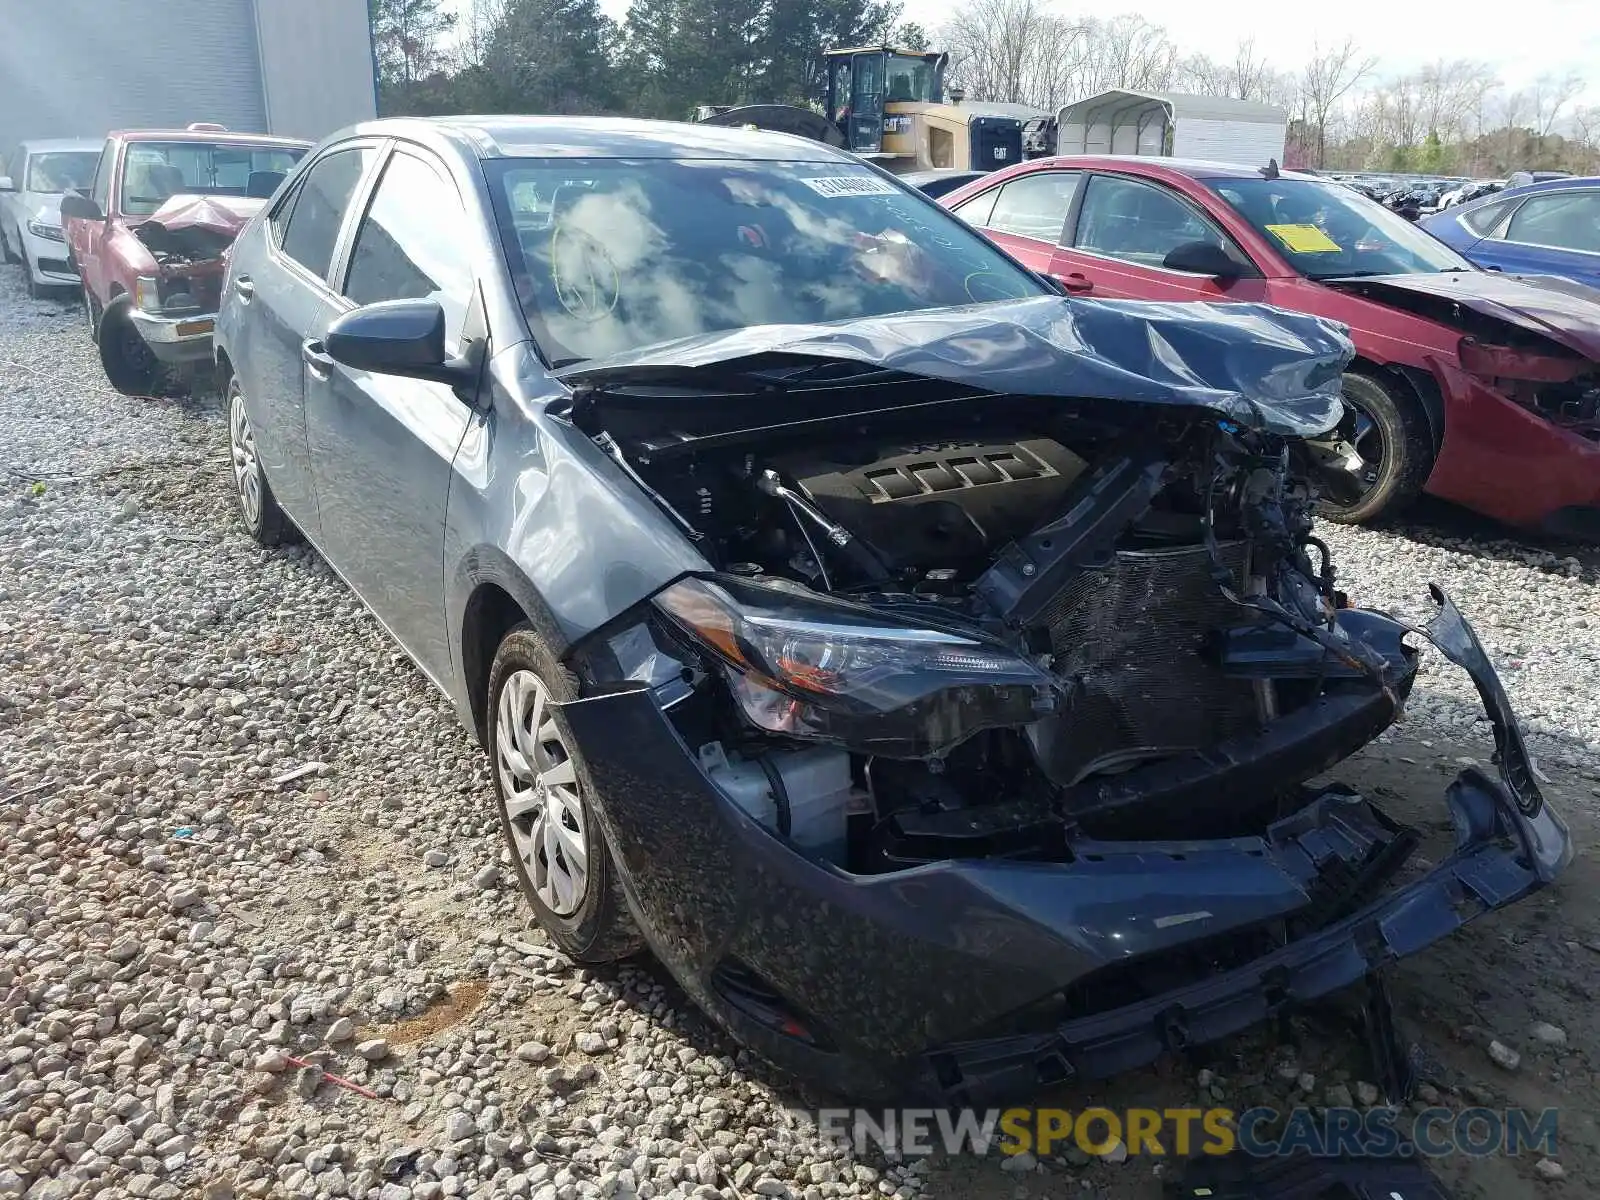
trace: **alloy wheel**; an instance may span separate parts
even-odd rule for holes
[[[1376,486],[1382,477],[1386,449],[1382,428],[1369,411],[1359,402],[1346,393],[1343,397],[1344,403],[1350,408],[1353,421],[1353,431],[1348,442],[1361,458],[1363,466],[1360,476],[1361,495],[1365,496]]]
[[[496,716],[497,768],[508,828],[517,854],[540,901],[555,915],[565,917],[576,913],[585,899],[589,872],[586,813],[577,778],[575,762],[550,711],[551,694],[546,684],[531,670],[512,671],[502,687]]]
[[[242,394],[235,389],[230,397],[229,410],[230,447],[234,475],[242,512],[249,527],[253,530],[259,527],[261,520],[261,479],[253,434],[244,406]]]

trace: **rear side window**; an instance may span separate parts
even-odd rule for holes
[[[388,163],[354,241],[344,295],[359,306],[387,299],[436,299],[445,310],[447,337],[454,346],[472,295],[474,276],[466,240],[467,220],[456,190],[423,160],[404,152],[397,152]]]
[[[1459,218],[1460,223],[1472,232],[1482,236],[1488,236],[1499,223],[1515,200],[1504,200],[1475,207],[1471,210],[1462,214]]]
[[[959,216],[969,224],[980,228],[986,227],[998,196],[999,189],[992,189],[951,208],[952,212]]]
[[[1529,198],[1510,220],[1505,240],[1556,248],[1600,253],[1600,190],[1566,192]]]
[[[987,224],[990,229],[1053,244],[1060,243],[1066,219],[1081,181],[1081,176],[1078,172],[1046,171],[1029,174],[1005,184],[1001,189]]]
[[[371,146],[334,152],[312,165],[300,187],[280,237],[282,251],[318,278],[326,278],[341,226],[352,196],[375,151]]]

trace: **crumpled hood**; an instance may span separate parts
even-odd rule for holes
[[[1245,427],[1290,436],[1315,436],[1333,428],[1341,420],[1340,376],[1355,352],[1342,324],[1265,305],[1092,300],[1044,297],[914,312],[824,324],[758,326],[658,343],[606,359],[584,361],[556,373],[568,385],[645,382],[660,368],[726,367],[757,356],[786,355],[861,362],[889,370],[1002,393],[1206,408]]]
[[[1413,293],[1453,301],[1473,311],[1546,336],[1572,351],[1600,361],[1600,290],[1557,276],[1507,274],[1494,271],[1472,271],[1384,276],[1322,281],[1380,302],[1396,293]]]
[[[140,230],[154,223],[171,234],[195,227],[218,235],[236,236],[246,223],[268,203],[265,199],[228,196],[208,196],[179,194],[172,196],[139,225]]]

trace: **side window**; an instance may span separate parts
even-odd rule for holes
[[[1075,242],[1077,248],[1149,267],[1161,268],[1167,255],[1179,245],[1199,241],[1213,242],[1244,262],[1242,254],[1213,226],[1166,188],[1122,177],[1098,175],[1091,178],[1079,218]]]
[[[1462,214],[1459,219],[1461,224],[1471,231],[1481,236],[1488,236],[1500,222],[1510,207],[1515,204],[1516,200],[1505,200],[1478,206],[1471,211]]]
[[[347,207],[354,192],[375,151],[371,146],[334,152],[313,165],[302,182],[279,241],[283,252],[320,279],[327,274]]]
[[[456,189],[423,160],[404,152],[396,152],[386,167],[368,211],[357,232],[343,295],[359,306],[385,299],[436,299],[445,310],[447,338],[454,349],[473,290],[474,274],[463,233],[468,223]]]
[[[1004,184],[1000,190],[986,225],[991,229],[1055,245],[1061,241],[1066,220],[1082,178],[1079,172],[1041,171],[1028,174]]]
[[[301,189],[296,186],[284,196],[270,215],[268,221],[272,242],[281,248],[290,218]]]
[[[1000,189],[990,189],[954,207],[950,210],[971,225],[980,228],[986,227],[988,223]]]
[[[1595,253],[1600,251],[1600,190],[1567,192],[1530,198],[1512,217],[1504,237],[1508,241]]]
[[[102,151],[96,170],[91,190],[91,197],[104,213],[109,210],[109,194],[115,156],[115,145],[108,140]]]

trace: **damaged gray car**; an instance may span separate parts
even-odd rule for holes
[[[717,1023],[773,1062],[844,1093],[969,1103],[1115,1072],[1230,1033],[1351,984],[1551,882],[1572,856],[1492,665],[1447,596],[1426,629],[1350,605],[1311,518],[1320,486],[1341,469],[1339,377],[1353,350],[1339,325],[1267,307],[1070,300],[913,190],[837,150],[781,135],[698,126],[567,118],[374,122],[317,147],[233,247],[217,339],[241,518],[263,545],[302,535],[346,579],[486,746],[507,846],[533,914],[558,947],[589,964],[649,949]],[[1497,773],[1468,769],[1439,798],[1456,826],[1455,852],[1424,870],[1412,861],[1418,835],[1348,788],[1307,786],[1395,721],[1414,682],[1422,637],[1473,678],[1498,737]]]

